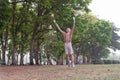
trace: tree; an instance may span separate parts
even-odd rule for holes
[[[117,32],[119,31],[119,28],[116,28],[114,24],[112,23],[111,22],[112,28],[112,32],[111,45],[110,43],[109,48],[113,49],[115,52],[116,49],[120,50],[120,42],[119,44],[120,37]]]
[[[79,28],[75,30],[80,30],[75,32],[77,33],[76,34],[80,31],[80,32],[78,36],[77,34],[75,37],[74,44],[78,46],[78,49],[77,50],[80,50],[80,53],[77,51],[79,55],[80,54],[84,56],[83,57],[85,56],[86,58],[86,56],[91,59],[96,60],[100,60],[103,55],[107,55],[109,53],[104,53],[104,50],[106,50],[108,46],[111,42],[111,40],[110,42],[112,35],[111,37],[112,31],[112,27],[110,23],[110,22],[104,20],[100,20],[95,17],[91,15],[85,14],[81,15],[80,14],[79,22],[80,20],[79,25],[81,27],[76,27]]]
[[[87,1],[81,0],[72,0],[68,1],[54,0],[42,0],[44,1],[38,0],[1,0],[0,7],[0,44],[2,51],[1,51],[3,56],[2,57],[3,61],[5,61],[5,52],[8,52],[8,58],[9,60],[12,56],[12,64],[14,65],[18,64],[18,58],[15,56],[21,55],[20,60],[20,65],[23,65],[24,54],[30,52],[30,64],[33,65],[33,58],[35,59],[36,63],[37,65],[39,57],[38,56],[40,48],[39,50],[39,48],[43,43],[46,44],[46,42],[45,41],[49,38],[45,37],[43,37],[51,31],[49,28],[50,25],[54,26],[51,18],[50,17],[51,14],[54,13],[58,22],[62,27],[63,25],[62,29],[65,29],[67,25],[68,26],[72,25],[72,23],[73,11],[76,10],[80,9],[80,10],[88,12],[89,11],[88,7],[89,3],[93,0],[85,0]],[[62,43],[61,41],[62,40],[61,36],[57,35],[61,33],[56,32],[57,37],[57,41],[61,40],[60,41],[61,42],[56,42],[53,47],[57,46],[58,51],[56,57],[59,58],[63,52],[63,48],[59,49],[58,45]],[[56,30],[56,28],[54,27],[52,28]],[[63,45],[60,46],[63,47]],[[48,45],[47,47],[49,47]]]
[[[72,19],[73,11],[72,12],[73,7],[77,7],[75,6],[77,5],[71,6],[70,7],[71,1],[67,1],[53,0],[51,1],[48,0],[44,1],[35,1],[31,3],[34,3],[36,6],[32,9],[35,10],[35,14],[38,14],[33,16],[35,16],[35,20],[37,16],[38,20],[39,21],[35,21],[31,37],[30,46],[30,64],[33,65],[33,55],[35,54],[34,49],[35,51],[35,41],[36,43],[35,37],[38,37],[38,32],[44,33],[44,31],[48,30],[48,27],[50,24],[49,20],[51,19],[48,18],[52,12],[56,14],[56,16],[57,14],[56,19],[60,19],[63,18],[63,21],[60,24],[63,25],[63,22],[64,21],[67,21],[64,25],[68,25],[66,24],[70,23],[68,20]],[[85,3],[86,3],[86,5],[82,5],[81,9],[86,10],[87,7],[87,6],[91,0],[87,0],[86,2],[82,1]],[[77,3],[80,3],[79,0],[78,1]],[[84,8],[85,6],[86,8]],[[64,15],[63,13],[64,11]],[[64,26],[63,28],[65,28]]]
[[[5,63],[6,58],[5,60],[6,48],[8,41],[8,32],[9,28],[8,30],[9,26],[8,28],[9,23],[8,23],[10,19],[10,7],[8,1],[9,0],[1,0],[0,5],[0,19],[1,17],[0,24],[0,39],[2,54],[2,59]]]

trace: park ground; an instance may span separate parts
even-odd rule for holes
[[[78,65],[74,68],[69,68],[65,65],[49,66],[50,65],[44,66],[0,66],[0,80],[120,80],[120,65],[118,64],[110,65],[111,64],[107,65]]]

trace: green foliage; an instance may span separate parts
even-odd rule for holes
[[[120,36],[116,33],[120,30],[119,29],[118,27],[117,29],[113,23],[111,23],[112,27],[112,33],[111,44],[108,46],[114,50],[118,49],[119,51],[120,49],[120,41],[119,43]]]
[[[45,47],[46,53],[51,55],[53,57],[59,58],[63,55],[64,51],[64,43],[62,41],[58,40],[57,36],[54,31],[50,31],[50,33],[48,33],[44,36],[46,36],[45,40],[46,39],[44,43],[46,44]]]
[[[74,45],[76,45],[79,51],[77,51],[77,54],[80,54],[84,56],[89,56],[96,60],[97,59],[99,59],[103,57],[107,57],[107,55],[111,52],[108,52],[106,48],[110,45],[108,44],[111,44],[112,31],[112,27],[109,21],[101,20],[97,19],[95,16],[88,14],[82,14],[84,15],[80,15],[78,21],[80,21],[76,24],[75,35],[73,38]]]
[[[9,51],[9,55],[13,53],[13,48],[15,42],[16,48],[16,53],[21,53],[21,54],[25,53],[30,52],[30,48],[31,46],[33,50],[33,54],[30,56],[34,56],[37,44],[37,43],[41,44],[38,46],[45,46],[45,50],[47,55],[52,56],[58,58],[63,55],[64,51],[64,45],[62,41],[63,38],[56,28],[51,17],[51,14],[54,14],[57,22],[64,31],[67,27],[72,27],[73,23],[72,17],[74,16],[73,13],[74,10],[80,10],[81,12],[80,14],[76,16],[76,24],[73,39],[73,44],[75,48],[76,52],[82,55],[95,57],[98,58],[105,57],[107,56],[109,52],[107,49],[108,46],[113,48],[114,49],[120,49],[119,42],[118,43],[119,37],[114,31],[113,25],[108,21],[102,20],[97,19],[96,17],[90,14],[85,14],[91,11],[88,7],[92,0],[42,0],[21,0],[10,0],[12,1],[6,0],[1,0],[0,3],[0,38],[4,37],[4,32],[7,27],[8,31],[8,39],[7,50]],[[32,47],[30,44],[32,41],[34,41],[34,45]],[[52,27],[50,30],[50,25],[52,25]],[[13,30],[14,34],[13,36],[12,32]],[[15,41],[12,39],[15,38]]]
[[[1,0],[0,3],[0,33],[2,29],[3,31],[5,26],[7,24],[9,19],[10,19],[10,9],[9,5],[8,0]]]

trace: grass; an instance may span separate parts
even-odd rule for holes
[[[88,65],[78,65],[74,68],[70,68],[65,65],[51,66],[47,65],[49,66],[0,66],[0,80],[120,80],[120,64],[116,64],[102,65],[94,65],[90,64]]]
[[[71,75],[66,76],[60,79],[56,79],[59,80],[120,80],[120,65],[116,64],[118,65],[80,65],[75,68],[74,71],[71,71]]]

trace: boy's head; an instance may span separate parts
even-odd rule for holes
[[[66,31],[68,33],[72,30],[69,28],[67,28]]]

